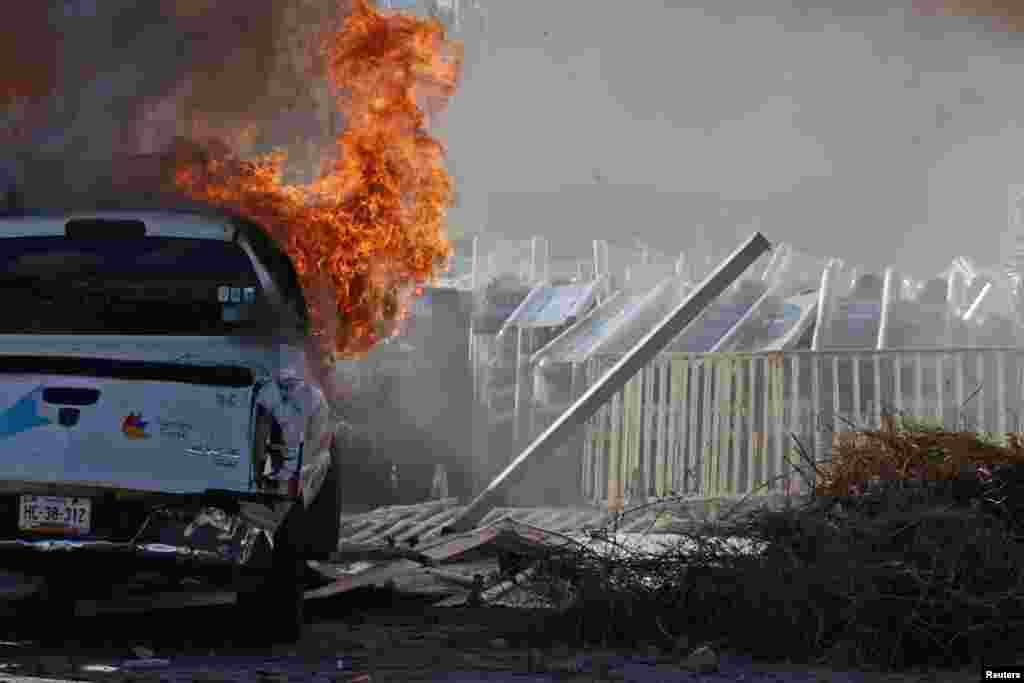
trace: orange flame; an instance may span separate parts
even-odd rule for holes
[[[376,341],[393,333],[404,316],[404,300],[413,286],[432,280],[449,258],[451,249],[446,236],[446,217],[453,200],[453,184],[444,164],[444,147],[425,131],[430,116],[442,110],[458,85],[462,64],[461,45],[448,41],[440,21],[378,11],[370,0],[353,0],[351,11],[338,32],[328,33],[323,45],[328,74],[348,126],[337,140],[337,160],[327,163],[316,180],[308,185],[286,184],[283,179],[285,154],[279,151],[247,162],[231,152],[227,144],[210,144],[204,151],[176,159],[175,186],[193,199],[232,210],[259,222],[284,247],[296,266],[309,303],[313,329],[320,351],[329,357],[356,356],[368,351]]]
[[[47,3],[25,3],[13,8],[0,31],[0,64],[11,67],[0,71],[0,105],[6,105],[15,100],[40,98],[46,95],[55,87],[57,78],[57,66],[54,45],[59,44],[59,36],[49,22],[49,9]]]
[[[915,0],[914,4],[917,11],[925,15],[944,15],[962,17],[981,17],[993,20],[993,28],[1016,32],[1024,31],[1024,0]]]

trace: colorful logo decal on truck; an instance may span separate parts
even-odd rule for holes
[[[24,396],[0,414],[0,438],[10,437],[22,432],[30,430],[36,427],[51,424],[51,420],[39,414],[39,401],[44,387],[40,386]]]
[[[145,430],[149,423],[148,421],[142,421],[142,413],[131,413],[123,419],[122,430],[126,437],[130,439],[140,439],[149,438],[149,434]]]

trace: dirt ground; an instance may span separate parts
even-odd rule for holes
[[[157,612],[137,616],[76,618],[68,627],[63,644],[46,647],[19,637],[0,645],[0,681],[15,681],[26,675],[60,680],[204,682],[299,682],[466,681],[635,681],[639,683],[704,682],[855,683],[909,683],[914,680],[947,683],[978,680],[977,671],[887,674],[841,671],[798,664],[759,662],[720,651],[716,669],[702,673],[684,668],[681,655],[650,650],[641,652],[573,648],[546,638],[543,613],[498,608],[428,608],[414,603],[355,609],[341,600],[332,599],[309,604],[311,621],[305,638],[297,645],[255,650],[234,644],[251,625],[237,624],[230,609],[223,607]]]

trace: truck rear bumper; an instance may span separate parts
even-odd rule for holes
[[[187,495],[107,490],[89,497],[93,502],[93,528],[85,535],[35,533],[19,529],[18,512],[19,494],[0,493],[0,568],[33,575],[64,576],[74,582],[108,583],[109,579],[149,570],[173,576],[196,576],[227,581],[241,573],[260,572],[270,567],[274,534],[292,504],[282,500],[257,502],[226,494],[207,494]],[[48,495],[82,495],[81,490],[54,485],[47,491]]]

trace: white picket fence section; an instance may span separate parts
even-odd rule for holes
[[[596,503],[611,505],[670,495],[685,495],[697,498],[730,498],[752,493],[769,495],[807,493],[803,477],[794,472],[794,465],[814,474],[796,450],[798,440],[808,457],[818,460],[828,457],[835,433],[848,432],[857,427],[880,428],[883,415],[902,415],[942,423],[947,429],[967,429],[995,434],[1021,430],[1024,413],[1024,351],[1013,348],[964,349],[814,351],[737,354],[664,354],[651,363],[589,421],[580,443],[582,495]],[[591,359],[584,368],[588,386],[619,359],[607,356]]]

